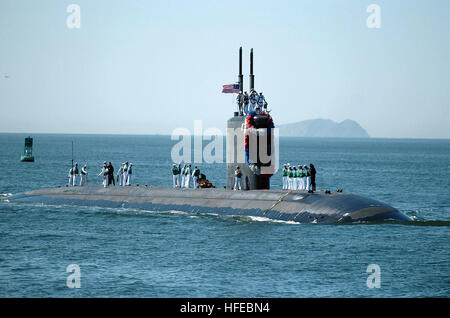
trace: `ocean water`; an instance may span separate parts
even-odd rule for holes
[[[165,136],[63,135],[33,135],[35,163],[19,162],[26,134],[0,134],[0,297],[431,297],[450,297],[450,140],[424,140],[280,138],[280,163],[297,164],[314,163],[318,171],[317,184],[319,189],[342,190],[376,199],[389,204],[414,218],[414,222],[340,225],[296,224],[277,222],[259,218],[191,214],[174,211],[159,212],[88,207],[48,206],[8,202],[9,195],[32,189],[65,185],[71,162],[71,141],[74,145],[75,162],[88,165],[90,184],[101,184],[101,178],[96,176],[103,161],[112,161],[116,168],[125,160],[134,163],[134,184],[160,186],[171,186],[171,148],[176,142]],[[225,164],[198,164],[201,171],[218,187],[225,186]],[[68,288],[66,282],[69,274],[66,270],[69,264],[77,264],[81,272],[81,288]],[[368,288],[367,266],[376,263],[380,269],[380,288]],[[272,188],[281,188],[280,172],[272,177]]]

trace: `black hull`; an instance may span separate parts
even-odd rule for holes
[[[127,208],[154,211],[181,211],[191,213],[213,213],[221,215],[227,215],[265,217],[270,219],[303,223],[322,223],[378,221],[396,220],[401,221],[410,221],[411,219],[394,208],[381,202],[352,194],[340,193],[327,194],[323,192],[309,193],[302,191],[262,190],[244,191],[233,191],[222,189],[185,189],[138,187],[116,187],[86,186],[84,187],[67,187],[43,189],[30,191],[15,195],[9,198],[10,201],[60,205],[94,206],[112,208]]]

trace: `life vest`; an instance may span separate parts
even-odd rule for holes
[[[78,175],[79,173],[79,171],[77,167],[75,169],[74,167],[74,171],[73,174]]]
[[[298,177],[297,172],[296,170],[293,170],[293,177],[296,178]]]
[[[240,170],[235,170],[235,175],[237,178],[241,178],[242,175]]]
[[[81,170],[81,174],[84,175],[88,174],[87,173],[85,169],[83,167]]]
[[[289,170],[289,177],[293,177],[293,170]]]
[[[185,175],[187,175],[187,177],[190,173],[190,169],[188,166],[185,170]]]
[[[123,171],[126,172],[127,172],[128,168],[128,165],[124,165],[123,167]]]
[[[283,169],[282,172],[282,176],[288,176],[288,170],[287,169]]]
[[[173,167],[172,169],[173,175],[178,175],[179,173],[179,171],[177,167]]]
[[[132,167],[129,167],[128,170],[128,174],[132,174]]]
[[[103,174],[104,176],[108,175],[108,171],[110,171],[106,168],[103,168]]]
[[[74,171],[72,167],[69,171],[69,175],[73,175],[74,173]]]

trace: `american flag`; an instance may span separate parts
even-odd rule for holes
[[[226,84],[228,85],[223,85],[222,93],[239,93],[239,84]]]

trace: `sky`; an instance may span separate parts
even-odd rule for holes
[[[349,118],[356,121],[374,138],[450,138],[450,1],[426,0],[261,1],[209,1],[43,0],[0,0],[0,132],[48,133],[149,134],[170,134],[176,128],[183,127],[193,131],[194,120],[202,120],[203,128],[216,127],[224,130],[228,119],[236,109],[233,94],[221,94],[222,85],[236,82],[238,73],[238,50],[242,45],[244,54],[244,88],[248,90],[249,50],[254,49],[255,89],[264,93],[276,125],[318,118],[330,119],[339,122]],[[77,4],[80,9],[80,28],[69,28],[67,6]],[[380,28],[369,28],[366,21],[372,13],[366,10],[371,3],[380,7]]]

